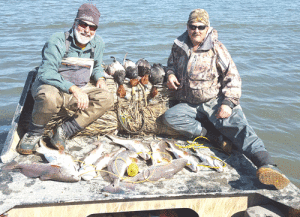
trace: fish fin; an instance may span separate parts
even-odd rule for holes
[[[167,147],[166,146],[166,150],[172,152],[172,149]]]
[[[137,163],[138,161],[138,159],[136,158],[131,158],[132,162]]]
[[[189,153],[187,151],[183,151],[183,153],[185,156],[189,156]]]
[[[106,134],[105,137],[106,137],[113,142],[114,142],[114,137],[111,135]]]
[[[148,154],[144,153],[139,153],[140,158],[141,157],[145,160],[149,160],[150,158],[150,156]]]
[[[135,190],[135,184],[131,183],[126,182],[128,183],[121,182],[120,185],[121,186],[128,189],[133,190]]]
[[[125,193],[123,189],[118,185],[119,186],[115,186],[114,184],[110,184],[112,185],[109,185],[103,188],[103,191],[116,194],[121,194]]]
[[[51,167],[58,168],[60,168],[60,166],[56,165],[51,165]]]
[[[172,161],[168,158],[162,158],[162,160],[167,162],[170,163]]]
[[[173,178],[174,174],[170,173],[168,174],[166,174],[164,178],[165,179],[169,179]]]
[[[44,181],[51,180],[51,176],[48,174],[46,174],[41,176],[38,178],[42,181]]]

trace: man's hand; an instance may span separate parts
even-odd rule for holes
[[[227,105],[221,105],[216,115],[217,119],[222,118],[228,118],[232,113],[232,109]]]
[[[167,86],[169,89],[173,89],[177,90],[179,85],[181,84],[178,82],[178,80],[174,74],[170,74],[168,77]]]
[[[108,87],[105,80],[101,78],[97,81],[96,86],[96,87],[101,88],[105,90],[108,90]]]
[[[80,88],[75,85],[74,85],[72,86],[71,86],[69,90],[77,100],[77,107],[82,110],[86,109],[87,108],[88,108],[89,103],[89,99],[87,94],[80,89]]]

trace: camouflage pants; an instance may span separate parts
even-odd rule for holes
[[[84,110],[77,109],[77,99],[71,94],[65,93],[61,91],[55,87],[51,85],[42,84],[37,81],[35,81],[32,86],[31,90],[34,101],[34,105],[32,115],[32,122],[37,125],[43,126],[47,124],[51,119],[53,115],[58,113],[62,108],[66,108],[70,110],[75,111],[74,118],[80,127],[84,128],[102,115],[108,110],[110,110],[113,106],[114,99],[113,98],[113,94],[105,90],[96,87],[89,83],[85,86],[81,88],[84,92],[88,94],[89,100],[89,107]]]
[[[214,126],[218,131],[229,139],[237,149],[251,159],[255,153],[262,152],[267,152],[263,142],[257,135],[249,124],[243,112],[241,107],[239,105],[233,108],[231,116],[225,119],[217,119],[216,114],[224,98],[220,97],[221,98],[216,98],[204,103],[197,105],[186,103],[180,103],[171,108],[164,113],[163,119],[164,123],[168,126],[189,138],[194,138],[200,135],[202,129],[202,125],[199,119],[207,118]]]

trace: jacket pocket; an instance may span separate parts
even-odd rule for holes
[[[210,81],[211,80],[193,80],[189,79],[187,87],[187,101],[188,101],[193,104],[197,104],[206,102],[215,97],[218,95],[219,91],[218,83],[214,84],[214,80]]]

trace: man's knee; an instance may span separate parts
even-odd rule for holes
[[[100,107],[106,111],[109,110],[113,109],[114,105],[114,96],[111,92],[102,90],[92,95],[92,97],[96,104],[100,105]]]
[[[61,95],[58,89],[52,86],[48,85],[43,85],[44,87],[39,90],[34,96],[35,103],[35,107],[39,107],[39,111],[40,110],[44,111],[44,113],[56,113],[61,107],[63,103],[63,100]]]

